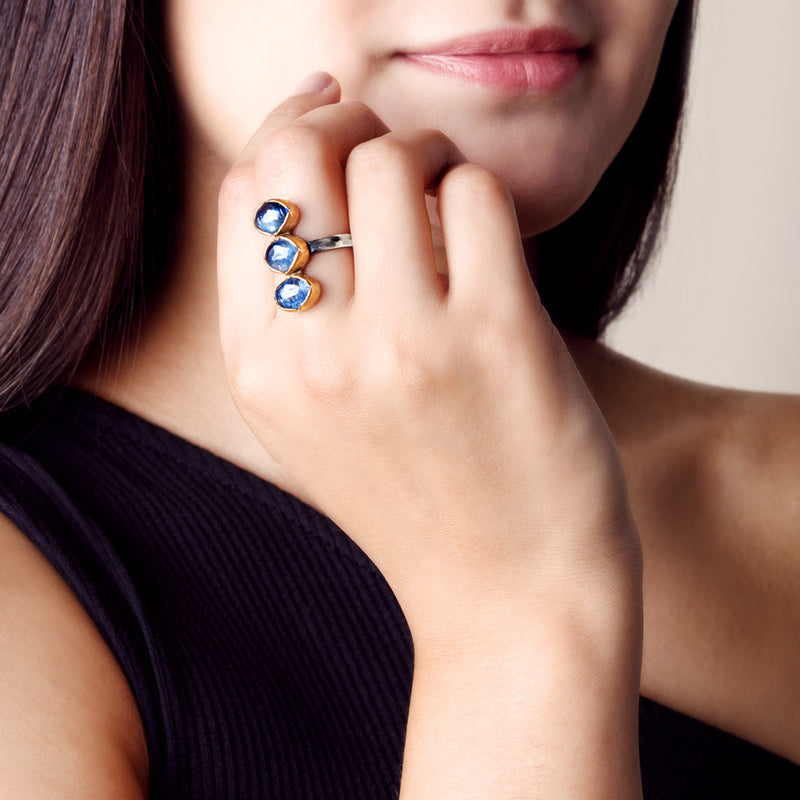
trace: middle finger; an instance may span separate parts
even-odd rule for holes
[[[347,165],[347,184],[351,229],[353,233],[356,280],[356,296],[384,316],[390,308],[407,310],[408,304],[420,305],[432,301],[438,302],[444,295],[443,283],[437,272],[431,226],[426,199],[426,191],[436,186],[444,173],[455,164],[463,162],[464,158],[456,146],[443,133],[433,130],[410,130],[392,132],[359,145],[352,153]]]

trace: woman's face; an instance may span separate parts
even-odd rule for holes
[[[470,160],[492,169],[512,188],[524,235],[532,235],[558,224],[580,207],[626,139],[644,105],[653,80],[667,29],[678,0],[333,0],[172,0],[167,4],[170,59],[195,148],[223,169],[232,163],[269,111],[290,93],[305,75],[316,70],[327,70],[341,82],[344,99],[358,99],[368,104],[392,128],[436,128],[447,134]]]

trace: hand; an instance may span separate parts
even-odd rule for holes
[[[408,619],[416,649],[415,697],[433,684],[438,699],[458,685],[462,701],[477,679],[485,682],[502,712],[501,694],[519,698],[520,684],[551,703],[561,690],[588,709],[581,680],[589,670],[602,709],[622,698],[626,775],[631,774],[631,721],[638,689],[641,598],[638,538],[629,513],[623,476],[610,432],[539,300],[524,258],[512,197],[495,175],[464,161],[454,144],[436,131],[391,131],[361,103],[341,103],[335,82],[322,90],[295,95],[270,114],[226,180],[220,196],[219,275],[223,347],[233,395],[244,418],[305,499],[329,515],[362,547],[387,577]],[[302,211],[296,234],[306,239],[350,231],[355,247],[314,256],[305,272],[321,281],[323,297],[309,313],[277,312],[271,299],[275,281],[263,264],[264,239],[253,227],[253,211],[267,198],[290,198]],[[434,188],[448,271],[447,279],[438,272],[428,206]],[[610,717],[598,712],[581,730],[580,738],[604,731]],[[425,742],[412,703],[410,747]],[[511,672],[496,668],[505,657]]]
[[[609,431],[539,300],[524,259],[512,199],[498,179],[478,166],[465,163],[454,145],[437,131],[391,131],[364,105],[339,102],[335,82],[321,92],[292,97],[270,115],[228,177],[221,194],[219,263],[223,343],[235,401],[256,435],[313,503],[349,533],[386,574],[412,624],[431,622],[430,602],[462,596],[499,582],[508,591],[530,592],[532,575],[552,592],[552,579],[574,592],[574,579],[585,580],[598,565],[627,564],[638,543],[627,510],[624,481]],[[290,198],[303,210],[297,234],[307,239],[350,230],[355,248],[315,255],[306,271],[322,283],[324,296],[310,313],[277,312],[271,298],[274,279],[263,263],[264,238],[252,227],[253,210],[268,197]],[[449,274],[446,281],[437,271],[425,193],[436,186]]]
[[[439,584],[449,598],[490,576],[528,592],[532,573],[571,580],[609,558],[625,560],[637,547],[627,511],[624,482],[611,436],[561,340],[540,304],[524,259],[511,196],[498,179],[478,166],[466,164],[451,141],[435,131],[390,132],[370,110],[359,104],[339,103],[335,82],[321,92],[294,96],[270,115],[230,174],[221,195],[219,260],[223,340],[235,401],[257,436],[313,503],[343,527],[379,565],[412,617],[421,580],[429,595]],[[263,265],[264,238],[252,226],[253,210],[267,197],[291,198],[302,210],[297,234],[307,239],[350,230],[355,248],[313,256],[307,271],[321,282],[324,295],[313,311],[293,315],[276,310],[271,299],[274,278]],[[447,281],[437,271],[425,191],[436,186],[449,274]]]

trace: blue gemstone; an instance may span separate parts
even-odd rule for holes
[[[265,255],[265,259],[268,266],[274,271],[286,274],[290,272],[295,264],[300,251],[299,249],[291,240],[281,237],[272,242],[267,249]]]
[[[312,291],[312,287],[309,281],[300,276],[293,276],[283,281],[276,287],[275,294],[276,303],[279,308],[290,311],[297,311],[306,303]]]
[[[265,233],[274,235],[280,232],[289,214],[289,210],[284,204],[277,201],[267,201],[258,210],[255,217],[255,223],[257,228]]]

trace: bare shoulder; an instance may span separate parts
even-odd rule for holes
[[[651,369],[591,343],[577,343],[572,350],[617,439],[628,481],[632,507],[640,530],[645,558],[645,643],[643,667],[643,693],[800,763],[800,501],[800,397],[728,390],[682,380]]]
[[[722,393],[719,403],[718,423],[712,431],[714,452],[718,461],[718,469],[723,475],[723,489],[733,490],[737,496],[729,498],[734,502],[747,487],[750,500],[760,500],[759,506],[764,518],[784,527],[786,535],[797,542],[800,508],[800,400],[798,396],[735,391]]]
[[[147,758],[141,723],[128,684],[106,644],[72,593],[36,548],[6,517],[0,515],[0,722],[0,795],[11,797],[80,799],[114,797],[123,800],[140,800],[146,796]]]

